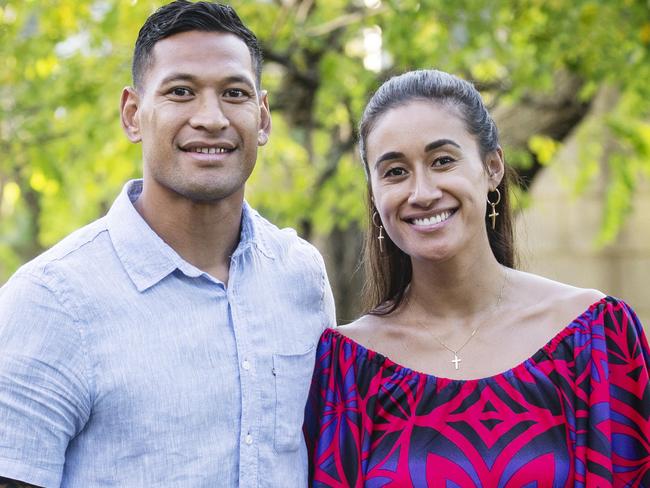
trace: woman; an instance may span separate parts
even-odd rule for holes
[[[368,181],[370,226],[364,255],[369,273],[367,313],[352,324],[324,332],[318,347],[317,363],[307,409],[305,431],[309,448],[313,486],[470,487],[565,487],[650,486],[650,420],[649,351],[639,320],[626,303],[593,290],[581,289],[515,270],[511,214],[508,204],[508,173],[494,124],[474,86],[456,77],[433,70],[410,72],[386,81],[369,101],[360,126],[360,147]]]

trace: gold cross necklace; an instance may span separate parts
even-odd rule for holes
[[[484,322],[481,322],[472,332],[465,342],[461,346],[456,349],[453,349],[447,345],[425,325],[426,330],[437,340],[439,344],[454,355],[454,359],[451,362],[457,371],[460,367],[460,363],[462,360],[458,355],[463,348],[467,345],[476,334]],[[495,305],[493,309],[493,313],[497,310],[501,302],[507,278],[508,267],[504,267],[504,274],[500,291]]]

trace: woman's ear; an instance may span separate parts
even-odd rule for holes
[[[486,166],[488,174],[490,190],[493,191],[498,187],[504,175],[505,169],[504,157],[502,148],[498,145],[497,149],[489,154],[486,162]]]

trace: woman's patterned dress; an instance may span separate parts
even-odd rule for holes
[[[331,329],[325,331],[317,348],[317,362],[306,412],[305,431],[310,459],[310,484],[315,487],[431,487],[458,488],[645,487],[650,487],[650,354],[640,321],[627,304],[608,296],[591,306],[528,360],[503,373],[478,380],[451,380],[420,373],[399,365]]]

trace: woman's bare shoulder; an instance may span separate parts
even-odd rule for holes
[[[532,300],[537,300],[541,297],[547,297],[550,301],[560,305],[585,309],[594,303],[599,301],[607,295],[598,290],[590,288],[584,288],[561,282],[538,275],[521,271],[517,271],[518,278],[517,279],[520,283],[520,289],[526,293]]]
[[[575,286],[530,273],[517,271],[513,282],[517,302],[521,304],[523,309],[536,310],[542,315],[553,319],[548,322],[558,326],[571,321],[582,314],[593,304],[603,299],[606,295],[599,290]]]
[[[367,314],[360,317],[356,320],[348,324],[338,326],[335,330],[344,336],[360,344],[369,349],[374,349],[385,328],[387,322],[385,317],[371,314]]]

